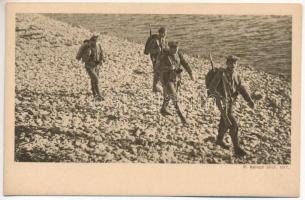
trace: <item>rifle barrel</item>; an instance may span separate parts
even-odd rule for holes
[[[152,35],[151,24],[149,24],[150,34],[151,37]]]
[[[211,53],[210,51],[209,56],[210,61],[212,69],[213,71],[214,69],[214,65]]]

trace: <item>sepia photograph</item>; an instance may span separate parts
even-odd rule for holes
[[[5,105],[5,194],[102,195],[124,195],[223,196],[296,196],[298,192],[300,120],[300,76],[301,6],[294,4],[176,4],[70,4],[58,3],[38,4],[11,4],[7,6]],[[232,184],[241,190],[230,189]]]
[[[18,13],[16,17],[15,130],[15,160],[19,162],[89,162],[174,163],[211,163],[220,164],[237,163],[260,164],[291,164],[291,37],[292,25],[291,16],[217,15],[80,14],[46,14]]]

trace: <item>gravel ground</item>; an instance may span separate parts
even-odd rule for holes
[[[162,98],[161,94],[152,93],[152,67],[148,56],[143,55],[143,44],[137,44],[109,35],[100,35],[100,41],[106,52],[106,61],[100,69],[100,88],[106,100],[98,103],[91,97],[89,79],[82,63],[78,62],[75,58],[77,51],[83,40],[94,34],[81,27],[75,27],[35,14],[18,14],[16,18],[16,51],[15,142],[15,161],[46,162],[97,162],[124,163],[128,162],[153,163],[236,163],[259,164],[289,164],[291,160],[291,83],[282,77],[257,71],[248,66],[242,66],[238,69],[244,81],[254,94],[263,96],[261,100],[255,101],[257,107],[253,110],[247,107],[246,102],[239,98],[234,111],[240,125],[240,145],[247,151],[247,156],[240,158],[235,157],[232,150],[224,150],[214,144],[219,120],[219,112],[211,99],[207,99],[204,81],[205,75],[210,68],[209,61],[191,57],[186,55],[186,59],[194,71],[196,81],[192,82],[184,71],[179,100],[188,121],[187,127],[182,125],[177,115],[171,116],[166,118],[159,114]],[[227,133],[224,141],[231,145],[231,141]]]

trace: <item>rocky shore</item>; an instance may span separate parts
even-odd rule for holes
[[[196,81],[192,82],[185,72],[183,76],[183,84],[180,90],[179,99],[188,121],[187,127],[182,125],[177,115],[171,116],[166,118],[159,114],[162,98],[161,94],[152,94],[152,67],[148,56],[143,55],[143,44],[137,44],[109,35],[100,35],[100,41],[106,53],[106,61],[100,69],[100,86],[102,93],[105,97],[105,101],[97,102],[91,97],[89,79],[82,63],[78,62],[75,58],[77,51],[83,40],[89,38],[93,33],[80,27],[76,27],[36,14],[18,14],[16,18],[16,70],[15,79],[16,83],[15,110],[15,161],[57,162],[106,162],[115,163],[137,162],[144,163],[237,163],[260,164],[289,164],[291,160],[291,145],[290,141],[291,129],[291,83],[281,77],[257,71],[248,66],[241,66],[238,70],[241,74],[244,81],[255,95],[263,97],[256,101],[256,108],[252,110],[248,108],[246,103],[240,96],[234,112],[240,124],[240,143],[248,154],[243,158],[237,158],[233,155],[232,150],[224,150],[214,144],[219,121],[219,112],[211,99],[207,99],[204,81],[205,75],[210,68],[209,61],[192,57],[186,55],[186,59],[193,69]],[[231,145],[231,141],[227,133],[225,138],[226,142]]]

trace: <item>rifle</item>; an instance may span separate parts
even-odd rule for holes
[[[224,108],[222,106],[221,97],[219,93],[217,92],[217,88],[214,88],[212,93],[211,96],[215,97],[216,103],[217,106],[221,113],[221,115],[224,120],[224,122],[227,127],[231,127],[232,125],[232,123],[228,117],[227,112],[227,107],[226,102]],[[209,54],[210,63],[213,71],[215,69],[214,67],[214,63],[212,58],[211,51]],[[217,86],[219,84],[218,82]]]
[[[176,110],[179,117],[183,124],[186,124],[187,123],[185,118],[182,113],[182,112],[178,103],[178,100],[176,100],[175,104],[174,102]],[[179,89],[182,83],[181,80],[181,73],[180,75],[181,71],[180,73],[176,75],[178,79],[176,87],[176,94],[178,98]]]
[[[149,55],[150,53],[150,47],[149,47],[151,42],[152,32],[151,28],[151,24],[149,24],[150,34],[149,38],[147,40],[145,45],[144,52],[145,55]]]
[[[227,106],[225,105],[224,109],[222,106],[221,100],[219,95],[220,94],[216,95],[215,94],[216,104],[219,109],[221,113],[221,115],[224,120],[224,122],[227,127],[231,127],[232,125],[232,123],[228,117],[227,112]]]
[[[177,79],[178,79],[176,87],[176,94],[177,98],[179,97],[178,96],[179,89],[181,85],[181,74],[182,70],[181,69],[179,70],[175,69],[172,73],[174,73]],[[174,101],[174,106],[179,117],[182,123],[185,124],[187,123],[185,118],[182,113],[182,112],[178,103],[178,99],[177,100],[176,98]],[[170,57],[168,56],[167,55],[168,60],[172,67],[174,65]]]
[[[151,24],[149,24],[150,34],[150,38],[152,35]]]
[[[177,100],[174,104],[176,105],[174,105],[176,109],[176,111],[180,119],[183,124],[187,124],[187,122],[184,116],[183,115],[181,110],[179,106]]]
[[[212,69],[213,71],[214,69],[214,62],[213,61],[211,52],[209,52],[209,56],[210,62]]]

